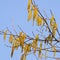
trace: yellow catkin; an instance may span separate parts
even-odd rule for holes
[[[52,45],[52,38],[53,40],[52,35],[48,35],[48,37],[46,38],[48,42]]]
[[[32,46],[33,50],[34,48],[34,53],[36,53],[37,45],[38,41],[35,39],[34,41],[33,39]]]
[[[55,21],[51,27],[53,36],[54,35],[55,37],[57,29],[57,25]]]
[[[51,15],[53,16],[49,19],[52,21],[54,21],[54,15]]]
[[[27,9],[29,10],[32,2],[32,0],[28,0],[28,5]]]
[[[39,37],[38,34],[36,34],[36,38],[38,41]]]
[[[16,38],[17,42],[20,42],[20,38],[18,37]]]
[[[55,57],[56,55],[56,46],[53,47],[54,55]]]
[[[55,21],[54,20],[54,15],[52,15],[52,17],[50,19],[50,26],[52,26]]]
[[[21,60],[26,60],[26,56],[27,55],[23,54],[20,59]]]
[[[39,26],[43,24],[43,21],[41,17],[39,15],[36,20],[37,25]]]
[[[24,42],[26,39],[26,34],[21,32],[20,33],[19,38],[20,42],[20,46],[23,47],[24,43]]]
[[[40,50],[42,50],[42,42],[40,42]]]
[[[57,30],[57,25],[55,21],[53,24],[53,29]]]
[[[38,10],[35,6],[34,8],[33,19],[34,20],[37,18],[38,14]]]
[[[56,33],[56,30],[53,29],[52,32],[52,33],[55,37]]]
[[[52,32],[53,35],[55,36],[56,35],[57,25],[54,19],[54,15],[52,15],[52,17],[50,19],[50,25]]]
[[[14,48],[18,49],[19,45],[20,45],[18,41],[16,40],[14,40],[13,43]]]
[[[10,43],[12,43],[12,42],[14,38],[14,37],[11,33],[9,40]]]
[[[32,48],[34,49],[34,53],[36,53],[37,45],[38,45],[38,41],[39,37],[37,33],[36,36],[32,43]]]
[[[32,10],[29,9],[28,14],[28,21],[32,19]]]
[[[31,49],[30,44],[26,44],[24,47],[24,54],[28,54],[26,53],[30,52],[30,47]]]
[[[4,40],[6,40],[7,30],[4,32]]]
[[[40,42],[39,54],[38,53],[39,58],[41,56],[42,46],[42,42]]]

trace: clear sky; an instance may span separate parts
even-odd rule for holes
[[[13,31],[13,27],[12,26],[13,22],[11,21],[14,21],[14,25],[17,32],[19,32],[18,24],[19,26],[20,24],[20,26],[23,30],[25,32],[30,35],[33,34],[30,32],[35,31],[36,31],[36,26],[32,27],[32,25],[31,21],[29,22],[27,22],[27,4],[28,0],[0,0],[0,30],[2,30],[6,29],[7,26],[10,30],[11,31]],[[41,14],[45,14],[43,12],[43,10],[45,10],[48,16],[51,17],[50,12],[50,8],[52,10],[54,14],[59,28],[60,28],[60,23],[59,25],[60,21],[60,0],[34,0],[36,4],[37,5],[38,5],[39,10],[43,13]],[[3,38],[4,37],[0,35],[0,60],[20,60],[21,53],[19,48],[14,54],[12,59],[10,56],[11,48],[9,48],[3,45],[6,44],[10,44],[8,42],[8,38],[6,42],[4,42]],[[27,56],[27,60],[36,60],[34,55],[32,54],[29,56]],[[56,60],[54,59],[46,59],[49,60]]]

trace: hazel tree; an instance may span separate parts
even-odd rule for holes
[[[29,20],[30,22],[32,19],[32,26],[34,27],[35,22],[36,24],[37,25],[39,29],[37,31],[39,32],[35,35],[32,31],[32,33],[34,37],[32,37],[27,34],[23,31],[19,25],[18,26],[21,31],[17,34],[16,35],[12,33],[11,32],[8,28],[4,31],[0,31],[0,34],[3,34],[4,38],[5,41],[8,35],[9,37],[9,43],[13,46],[6,46],[11,48],[11,57],[13,57],[14,51],[17,52],[14,50],[17,50],[20,46],[22,54],[20,60],[26,60],[26,56],[27,56],[32,52],[36,57],[38,54],[38,57],[37,60],[38,60],[38,58],[40,59],[42,59],[44,56],[45,60],[48,58],[52,58],[56,59],[59,57],[56,57],[56,53],[60,52],[60,47],[58,43],[60,43],[60,35],[56,21],[56,20],[52,11],[53,10],[50,10],[51,16],[52,17],[48,17],[46,13],[45,12],[45,10],[44,13],[45,13],[46,17],[45,18],[39,10],[39,8],[38,8],[33,0],[28,0],[27,8],[28,14],[27,19],[29,24]],[[49,52],[53,54],[53,56],[52,57],[48,56]],[[43,36],[43,32],[44,34],[45,32],[49,33],[46,35],[45,33]],[[56,38],[56,35],[57,33],[59,38]],[[39,53],[36,53],[37,52]]]

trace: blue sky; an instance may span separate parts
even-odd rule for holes
[[[32,22],[30,21],[31,22],[27,22],[27,4],[28,0],[0,0],[0,30],[2,30],[6,29],[7,26],[10,30],[10,32],[11,30],[14,34],[12,24],[14,24],[16,31],[19,32],[18,24],[19,26],[20,24],[20,26],[23,30],[25,32],[30,35],[32,35],[32,33],[30,32],[34,31],[35,32],[37,27],[36,26],[32,27]],[[50,10],[51,9],[52,10],[54,14],[59,28],[60,28],[60,23],[59,25],[60,21],[60,0],[33,0],[36,2],[36,6],[37,4],[40,11],[41,11],[44,16],[43,10],[45,10],[48,16],[51,17]],[[15,59],[19,60],[21,55],[20,49],[17,50],[14,54],[13,58],[10,57],[11,48],[6,48],[8,47],[4,46],[4,44],[8,44],[8,37],[7,40],[5,43],[3,39],[3,36],[0,35],[0,60],[5,60],[3,59],[8,60],[17,60]],[[35,60],[35,56],[31,55],[32,56],[27,57],[27,60],[31,59],[29,60]],[[47,59],[50,60],[56,60],[54,59]]]

